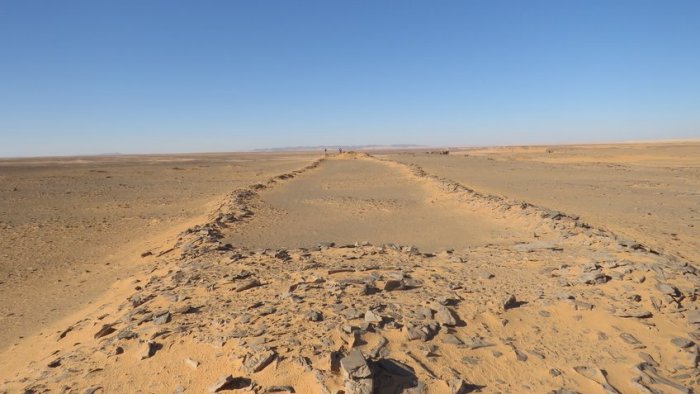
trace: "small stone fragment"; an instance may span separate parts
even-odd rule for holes
[[[506,296],[501,305],[503,310],[506,311],[506,310],[514,308],[518,306],[518,303],[515,296],[511,294],[510,294]]]
[[[403,281],[404,280],[388,280],[385,282],[384,289],[385,291],[402,290],[405,288]]]
[[[185,358],[185,363],[189,366],[194,369],[197,369],[200,364],[199,362],[188,357],[189,358]]]
[[[153,318],[153,323],[161,325],[169,322],[171,318],[171,315],[169,311],[165,311],[165,312]]]
[[[261,282],[260,282],[256,279],[248,279],[236,288],[236,292],[240,292],[260,286],[261,286]]]
[[[139,355],[139,359],[141,360],[152,357],[158,349],[158,345],[155,342],[151,341],[147,341],[149,342],[145,342]]]
[[[687,319],[690,324],[700,324],[700,309],[696,310],[694,310],[687,313]]]
[[[671,340],[671,342],[676,346],[682,348],[686,348],[690,347],[694,345],[694,342],[690,340],[685,338],[676,337]]]
[[[273,350],[266,348],[262,348],[256,352],[252,355],[247,357],[246,358],[243,364],[249,371],[254,372],[258,372],[262,370],[273,361],[277,354]]]
[[[365,322],[372,323],[380,323],[384,320],[383,319],[379,314],[371,310],[369,310],[365,312],[364,317]]]
[[[231,375],[226,375],[222,376],[213,383],[208,389],[209,393],[213,393],[217,392],[233,381],[233,376]]]
[[[631,345],[636,349],[640,349],[647,348],[638,340],[632,335],[628,333],[620,333],[620,338],[627,343]]]
[[[94,334],[94,338],[97,339],[108,335],[116,331],[117,330],[113,328],[113,324],[104,324],[99,331]]]
[[[671,285],[664,283],[660,283],[660,282],[656,284],[656,289],[660,291],[663,294],[673,296],[677,296],[680,294],[679,290],[675,287]]]
[[[468,392],[468,386],[464,379],[460,378],[455,378],[450,380],[449,380],[448,384],[451,394],[464,394]]]
[[[322,315],[321,312],[315,311],[309,311],[305,314],[305,318],[310,321],[316,322],[324,320]]]
[[[443,338],[443,342],[447,344],[462,345],[463,343],[459,338],[452,334],[446,334]]]
[[[454,326],[458,323],[452,312],[448,307],[440,305],[436,311],[435,319],[441,324],[447,326]]]
[[[626,318],[640,318],[640,319],[653,317],[652,316],[654,315],[649,311],[640,310],[636,311],[624,311],[615,313],[615,316]]]
[[[583,273],[578,279],[578,282],[584,284],[589,284],[593,285],[606,283],[610,278],[600,271],[597,270]]]

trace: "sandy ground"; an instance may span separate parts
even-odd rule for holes
[[[374,244],[393,243],[416,246],[425,252],[492,243],[514,242],[531,236],[527,229],[489,214],[483,210],[462,206],[454,199],[435,192],[430,185],[411,176],[406,170],[375,161],[361,160],[327,161],[317,170],[300,176],[296,180],[263,193],[259,204],[253,208],[256,214],[251,220],[231,230],[227,242],[251,248],[311,247],[321,242],[335,242],[341,244],[370,241]]]
[[[464,157],[413,154],[387,155],[344,154],[311,162],[310,156],[266,181],[228,190],[225,199],[211,199],[199,223],[160,239],[140,264],[87,306],[41,326],[40,333],[29,335],[0,353],[0,392],[150,392],[447,393],[487,392],[514,393],[689,393],[700,386],[700,311],[697,300],[700,284],[693,253],[692,221],[671,220],[671,210],[688,208],[697,195],[694,156],[679,160],[688,147],[646,146],[551,148],[555,151],[518,149],[470,152]],[[617,209],[597,218],[601,200],[649,211],[648,201],[627,189],[628,183],[651,178],[651,173],[673,186],[658,195],[663,208],[652,211],[673,225],[656,222],[657,235],[674,232],[678,240],[672,247],[637,227],[649,224]],[[630,169],[624,177],[610,163],[623,158]],[[630,159],[641,148],[645,159]],[[599,198],[602,189],[617,197]],[[668,168],[683,168],[681,176]]]
[[[107,289],[116,278],[129,276],[139,266],[142,252],[161,245],[166,239],[192,224],[203,221],[218,199],[232,190],[299,167],[311,158],[304,155],[238,155],[124,156],[108,157],[0,160],[0,300],[0,350],[94,299],[97,294]]]
[[[700,262],[700,142],[685,142],[683,143],[537,147],[480,149],[452,152],[449,156],[418,154],[389,155],[393,159],[422,166],[428,172],[463,183],[483,192],[505,196],[581,216],[587,222],[696,262]]]

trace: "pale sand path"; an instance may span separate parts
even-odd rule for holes
[[[256,204],[254,217],[250,221],[233,228],[227,239],[232,245],[253,248],[311,247],[321,242],[333,242],[343,244],[368,241],[373,244],[392,243],[415,246],[424,251],[435,251],[447,249],[461,249],[474,245],[509,243],[532,238],[532,233],[516,223],[498,219],[489,211],[460,204],[452,198],[436,192],[434,187],[395,166],[368,159],[329,159],[319,168],[283,185],[261,192],[261,198]]]

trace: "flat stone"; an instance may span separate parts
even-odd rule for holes
[[[687,313],[687,319],[690,324],[700,324],[700,309],[698,310],[694,310]]]
[[[265,388],[262,392],[265,393],[278,393],[280,392],[295,393],[294,387],[290,386],[270,386]]]
[[[406,288],[405,287],[403,280],[391,279],[393,280],[388,280],[385,282],[384,289],[386,291],[402,290]]]
[[[349,352],[347,356],[343,357],[340,361],[341,369],[346,379],[362,379],[371,377],[371,371],[364,357],[359,349],[354,349]]]
[[[524,353],[521,351],[517,349],[514,349],[514,353],[516,354],[516,359],[519,361],[524,362],[528,360],[528,356]]]
[[[448,385],[451,394],[463,394],[467,393],[469,388],[468,385],[464,379],[459,378],[455,378],[448,381]]]
[[[273,314],[277,311],[276,308],[275,308],[271,306],[269,306],[267,307],[259,308],[258,313],[260,316],[266,316],[272,314]]]
[[[639,310],[641,311],[625,311],[617,312],[616,311],[615,316],[626,318],[649,318],[653,316],[653,314],[649,311]]]
[[[169,322],[171,318],[171,316],[170,312],[166,311],[165,312],[153,318],[153,323],[161,325],[161,324],[165,324]]]
[[[586,272],[578,277],[578,282],[584,284],[590,284],[592,285],[597,284],[601,284],[605,283],[610,279],[605,274],[598,270],[594,271]]]
[[[246,357],[246,358],[243,364],[250,371],[254,372],[258,372],[262,370],[270,364],[275,358],[276,354],[272,349],[262,348],[254,353],[253,355]]]
[[[210,386],[209,386],[208,390],[210,393],[214,393],[219,391],[223,389],[226,385],[230,384],[233,380],[233,376],[231,375],[223,375],[218,379]]]
[[[365,322],[372,323],[381,323],[383,320],[382,316],[375,312],[371,310],[369,310],[364,313],[364,318]]]
[[[117,330],[113,328],[113,324],[106,324],[102,326],[100,330],[94,334],[94,338],[97,339],[108,335],[116,331]]]
[[[690,340],[685,338],[676,337],[672,339],[671,338],[671,343],[678,347],[685,348],[686,348],[690,347],[694,345],[694,342]]]
[[[462,345],[463,343],[459,338],[452,334],[446,334],[443,338],[443,343],[450,344],[458,345]]]
[[[236,292],[240,292],[260,286],[261,286],[261,283],[256,279],[248,279],[236,288]]]
[[[680,294],[679,290],[675,287],[669,284],[658,282],[655,287],[658,290],[663,294],[673,296],[677,296]]]
[[[627,343],[631,345],[636,349],[640,349],[645,348],[647,347],[641,343],[637,338],[632,335],[628,333],[620,333],[620,338]]]
[[[433,312],[430,308],[423,306],[417,306],[415,310],[417,317],[423,320],[431,320],[433,317]]]
[[[448,307],[440,305],[436,310],[435,319],[441,324],[447,326],[454,326],[458,323],[454,316],[452,311]]]

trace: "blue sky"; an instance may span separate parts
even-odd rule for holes
[[[424,1],[54,1],[0,1],[0,156],[209,151],[226,151],[294,145],[378,144],[477,145],[582,142],[700,137],[700,1]]]

